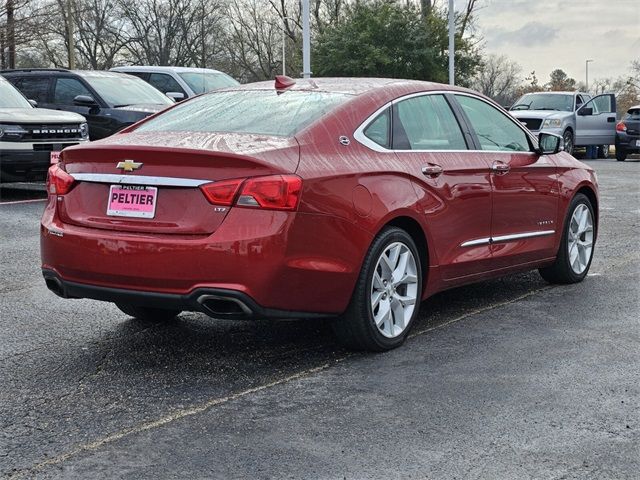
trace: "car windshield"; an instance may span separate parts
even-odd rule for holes
[[[10,84],[0,79],[0,108],[32,108],[31,104]]]
[[[323,115],[353,97],[347,94],[326,92],[259,90],[235,90],[214,92],[183,103],[141,125],[136,131],[143,132],[169,131],[214,132],[245,133],[281,136],[291,136]]]
[[[510,110],[546,110],[569,111],[573,111],[573,103],[574,95],[553,94],[545,93],[535,93],[531,94],[526,94],[514,103]]]
[[[238,85],[240,83],[228,75],[221,72],[217,73],[205,72],[207,73],[191,72],[177,73],[189,86],[196,94],[199,94],[211,91],[216,89]]]
[[[114,107],[142,104],[153,104],[170,105],[175,103],[165,95],[141,79],[123,75],[113,76],[101,75],[89,75],[84,78],[92,86],[105,102]]]
[[[628,110],[624,118],[626,120],[640,120],[640,108],[633,108]]]

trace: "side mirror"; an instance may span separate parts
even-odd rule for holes
[[[578,115],[583,116],[589,116],[593,115],[593,108],[591,107],[583,107],[578,110]]]
[[[95,107],[99,105],[98,104],[92,96],[88,95],[79,95],[75,97],[74,97],[73,101],[74,105],[81,106],[91,107]]]
[[[552,133],[542,132],[538,136],[539,142],[539,146],[536,152],[540,155],[554,154],[558,153],[561,149],[562,144],[563,140],[561,136]]]
[[[31,107],[37,108],[38,104],[38,102],[37,101],[32,99],[28,99],[28,102],[33,106]]]
[[[179,92],[167,92],[164,94],[168,97],[172,99],[176,102],[178,102],[185,99],[185,95],[183,93]]]

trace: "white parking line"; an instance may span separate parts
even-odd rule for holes
[[[0,201],[0,205],[11,205],[27,203],[43,202],[47,200],[48,199],[27,199],[29,200],[12,201],[4,202]]]

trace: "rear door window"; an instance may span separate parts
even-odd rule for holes
[[[424,95],[400,101],[394,107],[393,136],[393,148],[399,150],[466,150],[467,146],[461,129],[447,101],[443,95],[437,94],[433,95]]]
[[[74,105],[73,99],[79,95],[88,95],[94,97],[89,90],[78,80],[74,78],[57,78],[54,90],[54,102],[52,103],[63,105]]]
[[[22,77],[15,81],[16,86],[28,99],[37,101],[39,103],[49,103],[49,97],[50,79],[45,77]]]

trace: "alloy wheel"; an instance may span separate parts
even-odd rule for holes
[[[568,230],[568,239],[567,239],[569,263],[574,273],[580,275],[587,269],[590,261],[593,248],[593,220],[591,212],[585,204],[581,203],[576,206],[571,218]]]
[[[388,338],[395,338],[402,334],[409,324],[418,300],[418,280],[416,259],[408,246],[400,242],[394,242],[387,246],[378,258],[374,272],[371,287],[370,298],[371,310],[377,327],[381,334]]]

